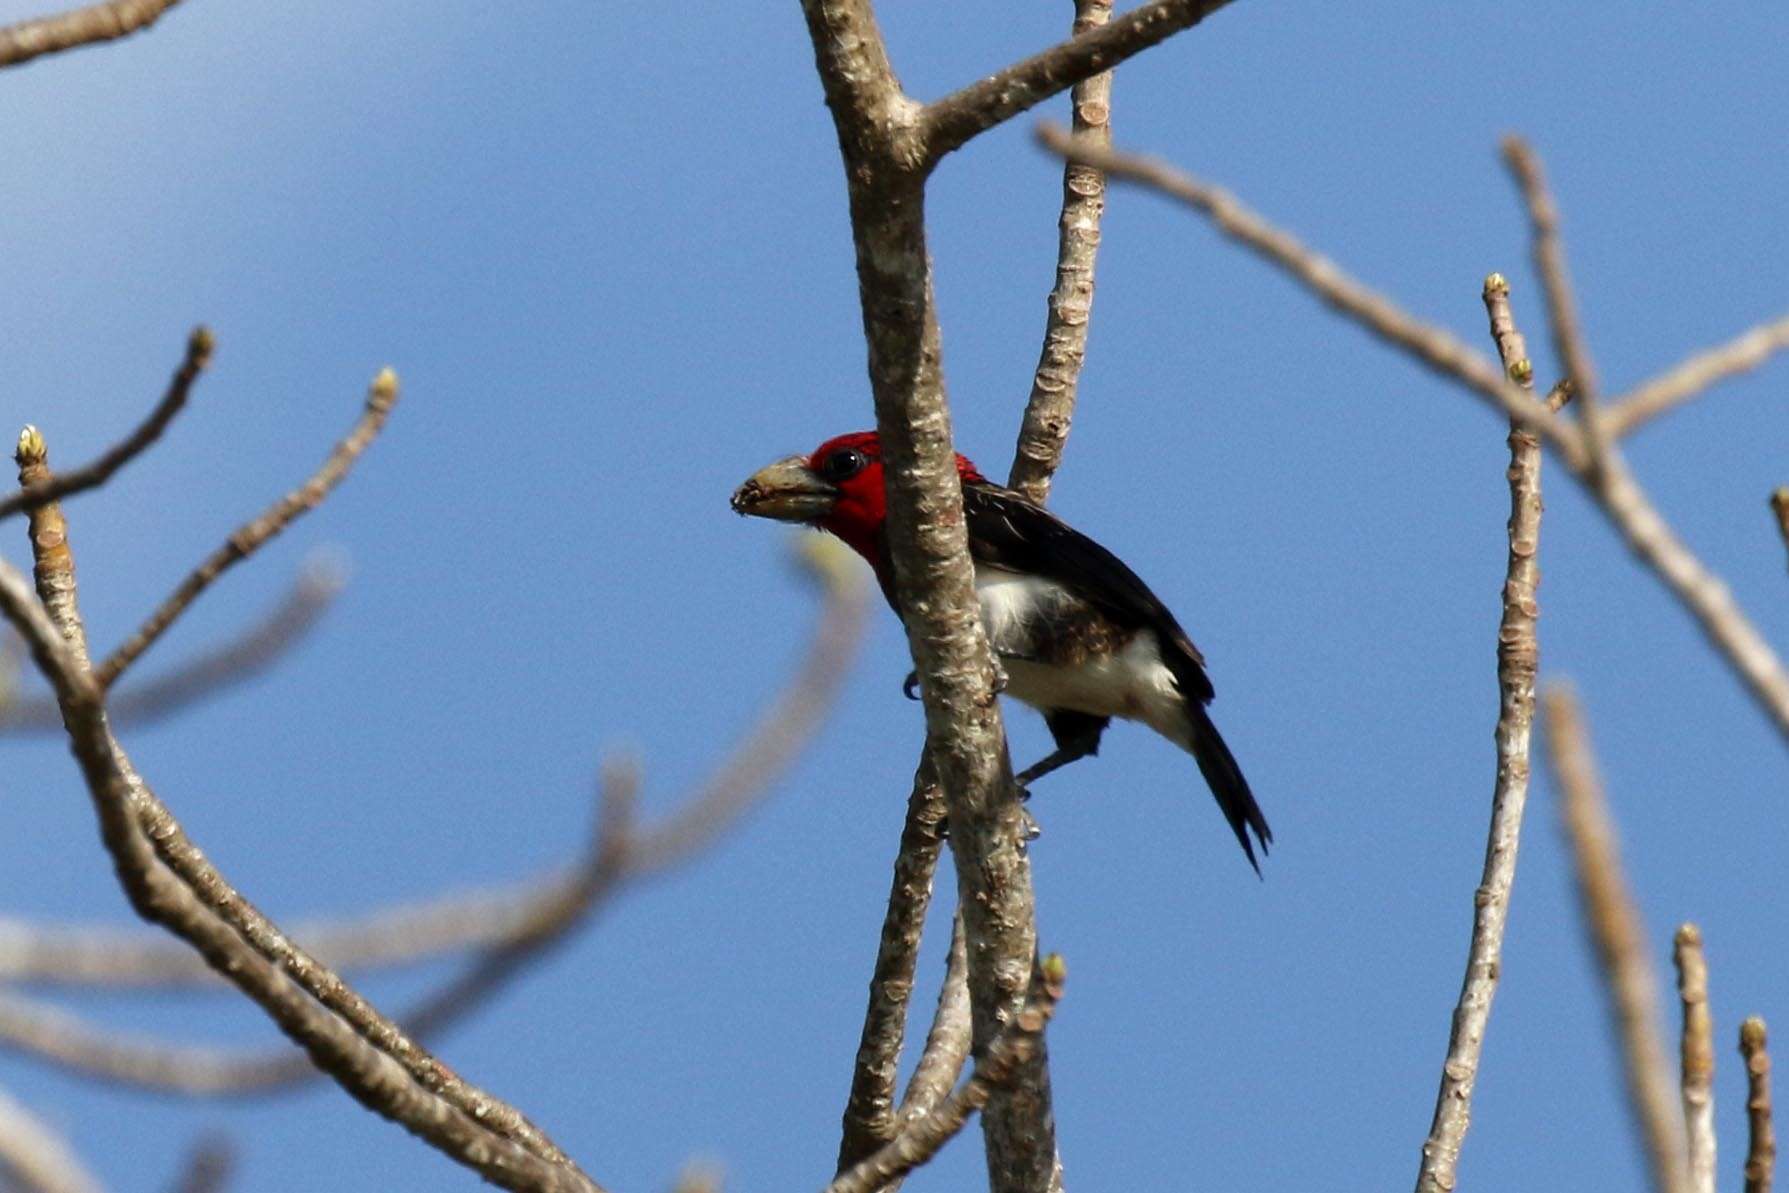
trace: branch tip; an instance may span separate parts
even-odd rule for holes
[[[1510,290],[1508,281],[1501,273],[1493,272],[1487,276],[1483,284],[1483,293],[1486,299],[1499,295],[1507,296]]]
[[[198,368],[208,367],[216,346],[215,335],[207,325],[197,325],[190,334],[187,349],[187,358]]]
[[[47,463],[47,445],[40,431],[35,425],[27,424],[21,431],[18,438],[15,453],[15,460],[20,468]]]

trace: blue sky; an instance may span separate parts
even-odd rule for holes
[[[0,73],[2,423],[40,423],[62,463],[83,459],[141,416],[201,320],[221,344],[193,407],[152,455],[70,510],[91,633],[108,645],[231,527],[309,472],[350,422],[376,368],[397,367],[406,393],[387,433],[329,505],[204,599],[145,669],[252,621],[318,544],[347,552],[354,578],[321,632],[273,675],[125,744],[201,845],[276,918],[329,914],[537,873],[580,847],[598,757],[622,747],[644,759],[649,810],[666,811],[720,756],[789,669],[815,612],[776,527],[734,519],[725,498],[760,463],[872,421],[839,164],[797,5],[239,5],[192,2],[134,40]],[[1189,760],[1139,729],[1115,729],[1100,756],[1039,783],[1034,861],[1044,944],[1069,958],[1070,992],[1050,1035],[1061,1143],[1073,1188],[1395,1188],[1413,1179],[1460,978],[1493,776],[1494,654],[1507,510],[1505,428],[1470,399],[1383,349],[1164,201],[1126,190],[1110,202],[1083,397],[1054,507],[1128,559],[1177,612],[1210,658],[1220,723],[1277,832],[1264,883],[1249,874]],[[1708,13],[1620,6],[1241,3],[1119,72],[1116,135],[1220,182],[1409,307],[1485,347],[1479,283],[1506,272],[1544,378],[1556,373],[1497,136],[1519,129],[1544,153],[1564,214],[1585,324],[1611,392],[1789,306],[1783,139],[1789,14],[1760,3]],[[884,610],[827,733],[757,816],[701,865],[637,891],[441,1046],[451,1064],[524,1108],[614,1188],[659,1188],[692,1156],[718,1162],[735,1190],[818,1187],[828,1174],[920,725],[898,626]],[[1736,1025],[1749,1012],[1789,1025],[1781,915],[1785,747],[1670,600],[1556,469],[1548,469],[1540,630],[1543,674],[1570,677],[1583,693],[1662,974],[1676,923],[1703,923],[1712,971],[1723,1182],[1737,1182],[1744,1130]],[[1461,1173],[1465,1188],[1633,1189],[1641,1181],[1546,781],[1531,802],[1503,972]],[[930,188],[932,243],[959,447],[1004,473],[1035,356],[1053,260],[1059,168],[1030,146],[1027,117],[948,160]],[[5,1056],[0,1084],[56,1122],[118,1189],[161,1187],[198,1131],[221,1128],[242,1148],[238,1189],[472,1187],[475,1181],[330,1088],[231,1107],[107,1090]],[[1788,479],[1779,363],[1642,432],[1630,458],[1661,507],[1777,643],[1789,643],[1789,576],[1763,500]],[[129,923],[67,753],[50,741],[0,741],[8,824],[0,907],[45,918]],[[929,99],[1059,38],[1070,8],[971,3],[882,6],[903,82]],[[192,1041],[269,1042],[272,1030],[229,998],[80,999],[103,1022]],[[980,1140],[961,1139],[913,1189],[966,1188],[980,1173]],[[442,974],[424,970],[365,982],[394,1005]],[[1017,762],[1046,748],[1040,722],[1011,711]],[[921,971],[941,974],[942,918]]]

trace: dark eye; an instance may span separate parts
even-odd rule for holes
[[[868,461],[863,452],[851,448],[843,448],[835,451],[826,456],[820,463],[819,472],[825,480],[835,483],[843,482],[854,476],[864,468]]]

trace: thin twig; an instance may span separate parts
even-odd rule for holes
[[[1459,1154],[1470,1122],[1471,1101],[1501,966],[1501,952],[1531,771],[1530,754],[1538,648],[1536,628],[1539,570],[1536,558],[1542,510],[1540,441],[1533,433],[1512,423],[1508,437],[1510,464],[1507,473],[1511,502],[1497,659],[1500,711],[1495,733],[1497,763],[1483,872],[1474,896],[1473,925],[1465,974],[1452,1021],[1449,1043],[1429,1134],[1424,1144],[1416,1187],[1418,1193],[1450,1193],[1456,1186]],[[1533,367],[1510,307],[1508,283],[1500,274],[1491,274],[1482,288],[1491,334],[1508,377],[1532,393]]]
[[[195,381],[209,362],[216,342],[208,328],[198,327],[189,335],[184,358],[176,370],[163,396],[144,421],[126,437],[86,465],[47,479],[24,485],[17,491],[0,499],[0,519],[46,502],[56,501],[103,484],[122,467],[154,443],[185,404]],[[0,30],[0,65],[4,65],[4,46],[6,31]]]
[[[148,680],[132,684],[108,698],[108,707],[113,723],[138,727],[155,724],[266,672],[270,667],[294,649],[315,628],[344,585],[341,571],[325,558],[306,563],[290,590],[262,620],[233,638]],[[0,733],[61,731],[60,713],[53,698],[41,697],[0,703]],[[197,966],[190,951],[158,937],[158,942]],[[4,939],[5,925],[0,923],[0,939]]]
[[[1700,930],[1688,922],[1679,928],[1674,941],[1674,957],[1682,1015],[1680,1050],[1680,1079],[1691,1193],[1714,1193],[1716,1182],[1716,1145],[1713,1097],[1714,1054],[1712,1021],[1708,1001],[1708,973]]]
[[[971,1114],[985,1106],[994,1090],[1018,1078],[1034,1050],[1042,1045],[1043,1031],[1060,999],[1066,970],[1060,957],[1051,955],[1036,965],[1030,995],[1021,1010],[1007,1023],[978,1060],[970,1077],[931,1114],[907,1122],[887,1144],[834,1180],[824,1193],[875,1193],[931,1159],[943,1145],[963,1128]]]
[[[1152,0],[1099,27],[1078,34],[1071,39],[984,78],[927,106],[923,114],[925,150],[933,163],[977,136],[1082,80],[1111,69],[1128,58],[1196,24],[1225,5],[1229,0]]]
[[[1683,1124],[1659,1029],[1657,983],[1646,950],[1644,930],[1621,866],[1615,828],[1609,814],[1585,725],[1575,697],[1567,687],[1552,685],[1544,696],[1549,757],[1562,800],[1562,813],[1573,855],[1582,917],[1600,968],[1611,1019],[1621,1048],[1635,1129],[1644,1143],[1652,1185],[1657,1193],[1689,1193]]]
[[[0,1186],[12,1193],[99,1193],[103,1187],[66,1140],[23,1105],[0,1089]]]
[[[65,13],[28,20],[0,29],[0,67],[14,66],[40,56],[120,38],[146,28],[180,0],[109,0]]]
[[[1228,192],[1154,159],[1079,141],[1060,128],[1045,121],[1036,132],[1041,145],[1062,156],[1101,168],[1109,177],[1148,186],[1205,216],[1219,232],[1291,275],[1324,302],[1443,376],[1459,381],[1524,428],[1540,434],[1569,465],[1582,461],[1584,449],[1579,431],[1535,402],[1531,395],[1505,377],[1502,370],[1447,331],[1413,317],[1388,298],[1347,275],[1338,265],[1307,247],[1289,233],[1273,225]]]
[[[206,588],[224,572],[283,531],[291,523],[320,504],[341,480],[383,427],[398,397],[397,376],[388,368],[379,374],[368,390],[364,412],[346,437],[338,443],[323,465],[310,479],[231,534],[227,541],[184,578],[135,633],[109,655],[95,670],[95,679],[103,689],[111,686],[174,622]]]
[[[897,1076],[925,918],[930,904],[935,870],[943,842],[944,802],[927,752],[917,770],[893,872],[893,879],[871,979],[868,1003],[845,1110],[836,1171],[844,1172],[892,1139],[896,1126],[894,1110]]]
[[[1722,380],[1762,366],[1773,354],[1789,348],[1789,315],[1747,330],[1727,343],[1692,356],[1658,376],[1639,385],[1620,398],[1611,401],[1604,417],[1611,438],[1628,435],[1646,422],[1697,397]]]
[[[1530,220],[1533,261],[1544,290],[1553,346],[1573,390],[1591,471],[1599,469],[1607,448],[1608,432],[1604,425],[1596,373],[1578,317],[1566,263],[1557,206],[1551,194],[1539,157],[1522,138],[1510,134],[1501,141],[1505,160],[1522,193]]]
[[[1051,480],[1060,463],[1076,405],[1078,382],[1085,356],[1094,291],[1094,275],[1106,189],[1104,175],[1096,168],[1065,160],[1055,285],[1049,297],[1043,344],[1019,434],[1008,485],[1041,505],[1047,498]],[[1109,146],[1112,76],[1109,70],[1080,81],[1071,91],[1072,125],[1075,135]],[[1111,18],[1112,0],[1076,0],[1075,36],[1103,27]]]
[[[1744,1170],[1745,1193],[1770,1193],[1773,1181],[1776,1150],[1772,1112],[1772,1101],[1766,1024],[1762,1018],[1750,1017],[1743,1022],[1740,1031],[1740,1051],[1745,1062],[1748,1082],[1748,1147]]]

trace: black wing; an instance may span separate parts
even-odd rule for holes
[[[1187,696],[1204,704],[1213,698],[1213,689],[1203,669],[1203,657],[1166,606],[1130,568],[1108,550],[1020,494],[990,484],[970,482],[962,486],[965,514],[974,557],[988,565],[1056,581],[1125,628],[1153,627],[1163,645],[1164,660]]]

